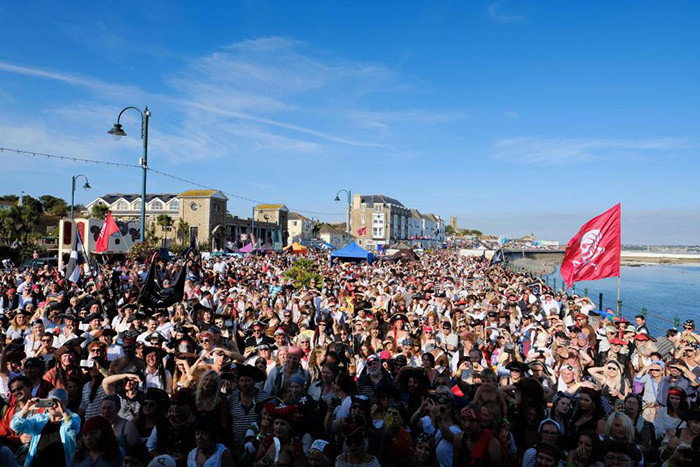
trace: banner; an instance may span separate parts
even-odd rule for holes
[[[120,230],[112,217],[111,212],[108,211],[108,213],[99,235],[97,242],[95,251],[100,252],[107,251],[109,242],[109,237]]]
[[[138,299],[138,303],[150,309],[165,308],[183,300],[184,292],[185,279],[187,275],[186,266],[181,269],[174,283],[171,287],[163,288],[158,278],[158,272],[156,267],[155,254],[151,259],[151,264],[144,284],[141,289]]]
[[[606,212],[592,219],[582,226],[578,233],[569,241],[560,270],[568,289],[574,282],[586,280],[595,280],[610,277],[618,277],[620,272],[621,234],[621,208],[619,203]]]

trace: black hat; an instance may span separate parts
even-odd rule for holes
[[[145,358],[148,354],[153,352],[157,352],[159,357],[162,357],[165,352],[162,348],[153,346],[145,346],[143,350],[142,354],[145,360]]]
[[[23,365],[25,368],[28,367],[38,367],[45,368],[45,360],[41,357],[30,357],[25,360]]]
[[[75,314],[69,313],[64,313],[61,317],[66,320],[77,321],[78,321],[78,319]]]
[[[83,319],[83,322],[88,323],[93,320],[97,319],[98,320],[102,320],[102,315],[99,313],[95,313],[88,316]]]
[[[618,453],[622,453],[627,455],[635,462],[639,462],[641,459],[641,452],[637,449],[635,445],[628,443],[613,440],[609,439],[602,444],[602,454],[604,455],[613,452]]]
[[[524,374],[526,374],[529,369],[529,367],[526,363],[518,361],[513,361],[508,363],[505,367],[507,370],[511,371],[516,370],[514,371],[519,371]]]
[[[235,366],[239,378],[242,376],[253,378],[252,379],[256,382],[266,381],[266,376],[264,372],[255,366],[251,365],[244,364]]]
[[[157,340],[160,342],[164,341],[165,339],[163,335],[156,331],[146,336],[145,340],[151,342],[149,341]]]
[[[406,315],[402,313],[396,313],[391,316],[390,321],[392,324],[399,320],[401,320],[405,322],[407,322],[409,321]]]

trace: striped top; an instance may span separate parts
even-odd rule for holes
[[[241,404],[239,389],[228,396],[229,410],[233,426],[233,445],[237,447],[243,445],[243,440],[246,430],[251,423],[260,423],[260,412],[255,410],[256,406],[262,401],[270,397],[266,391],[257,390],[254,403],[247,407]]]

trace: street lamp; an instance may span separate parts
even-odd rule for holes
[[[71,221],[75,220],[74,219],[74,205],[75,205],[74,201],[76,186],[76,181],[82,176],[85,180],[85,184],[83,185],[83,189],[86,190],[92,189],[87,178],[84,174],[79,174],[77,175],[73,175],[72,178],[71,204]]]
[[[108,131],[116,140],[127,135],[120,123],[121,115],[127,110],[132,109],[138,112],[141,117],[141,137],[143,141],[143,156],[139,162],[143,169],[142,184],[141,222],[140,242],[143,242],[145,238],[146,222],[146,197],[147,175],[148,167],[147,163],[148,135],[148,125],[151,114],[147,106],[143,112],[137,107],[130,106],[123,109],[119,114],[117,120],[112,129]]]
[[[340,189],[337,193],[335,199],[336,202],[340,202],[341,200],[339,196],[340,193],[345,192],[347,195],[347,213],[346,232],[350,240],[350,229],[351,207],[351,201],[352,195],[350,190]]]

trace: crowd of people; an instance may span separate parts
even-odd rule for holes
[[[147,309],[139,304],[139,291],[149,270],[148,265],[125,260],[106,261],[99,272],[82,269],[77,283],[64,279],[65,272],[49,265],[37,270],[8,269],[0,274],[0,397],[0,465],[103,466],[185,465],[190,466],[505,466],[692,465],[700,460],[700,351],[693,319],[659,337],[650,334],[644,318],[602,317],[588,298],[553,290],[541,280],[449,249],[424,253],[419,261],[329,262],[328,253],[308,252],[318,276],[306,282],[284,274],[300,255],[269,253],[244,257],[158,261],[159,282],[167,289],[181,272],[187,274],[183,299],[166,308]]]

